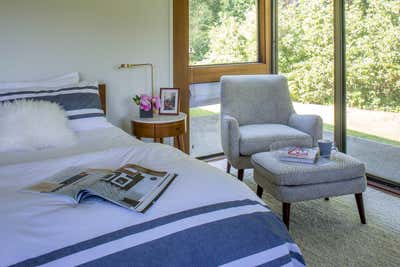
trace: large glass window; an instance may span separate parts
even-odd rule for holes
[[[369,173],[400,184],[400,170],[399,166],[400,158],[400,0],[378,0],[374,1],[362,0],[346,1],[345,11],[346,23],[346,67],[347,135],[347,152],[365,162]]]
[[[265,36],[265,1],[261,0],[189,0],[189,62],[191,74],[191,80],[194,84],[190,84],[190,137],[191,149],[190,154],[195,157],[205,156],[222,152],[220,132],[220,90],[219,79],[221,75],[232,73],[263,73],[267,72],[266,55],[266,40],[259,40],[259,36]],[[232,66],[216,66],[214,65],[230,64]],[[245,64],[247,63],[259,63],[257,64]]]
[[[194,157],[198,157],[221,153],[222,151],[220,129],[220,83],[202,83],[200,84],[192,84],[190,88],[191,93],[190,100],[190,137],[191,149],[190,154]]]
[[[288,80],[292,98],[296,112],[300,114],[318,114],[323,118],[324,126],[324,137],[333,141],[334,110],[333,106],[334,96],[334,59],[333,0],[300,0],[296,1],[280,0],[277,2],[278,22],[277,20],[278,41],[278,63],[277,61],[278,72],[286,76]]]
[[[220,1],[210,0],[189,0],[189,27],[190,59],[190,65],[200,65],[223,64],[240,63],[257,62],[259,53],[258,44],[258,17],[257,0],[224,0]]]

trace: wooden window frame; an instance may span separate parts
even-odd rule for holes
[[[181,89],[181,96],[180,111],[187,113],[188,125],[190,125],[189,107],[190,89],[190,84],[197,83],[219,82],[221,76],[225,75],[264,74],[271,73],[272,59],[271,61],[272,47],[272,0],[258,0],[258,38],[259,49],[258,62],[254,63],[241,63],[213,65],[203,65],[197,66],[189,65],[189,0],[173,0],[173,86]],[[187,133],[184,137],[186,154],[190,152],[190,126]]]
[[[251,74],[261,74],[270,73],[271,69],[271,57],[270,59],[271,51],[271,33],[270,20],[266,19],[271,17],[271,4],[270,0],[258,0],[258,62],[222,64],[202,65],[189,65],[189,73],[190,83],[199,83],[218,82],[221,76],[226,75]]]

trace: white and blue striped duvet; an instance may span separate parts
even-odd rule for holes
[[[224,265],[229,266],[305,266],[299,248],[293,242],[282,222],[243,184],[232,177],[199,161],[190,158],[175,149],[157,144],[139,144],[134,146],[52,160],[0,167],[0,213],[2,217],[0,224],[1,247],[0,254],[0,265],[33,266],[208,266]],[[75,206],[65,198],[34,194],[18,191],[22,187],[41,179],[67,166],[76,165],[91,167],[115,168],[128,162],[139,164],[161,170],[168,170],[180,174],[152,207],[143,215],[94,199]]]

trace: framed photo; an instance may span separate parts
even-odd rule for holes
[[[178,93],[180,92],[179,88],[161,88],[160,91],[160,110],[159,114],[162,115],[178,115],[179,113],[180,94]]]

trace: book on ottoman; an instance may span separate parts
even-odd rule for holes
[[[278,154],[279,160],[283,161],[300,163],[313,164],[316,162],[319,156],[319,149],[317,148],[307,148],[294,146],[290,146],[290,147],[281,148]]]

